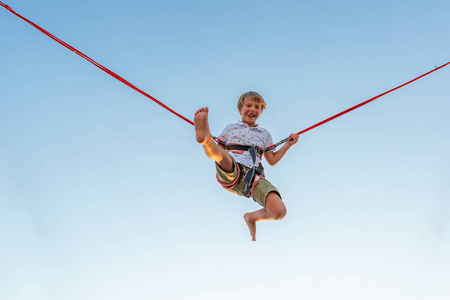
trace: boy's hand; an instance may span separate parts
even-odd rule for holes
[[[282,159],[285,154],[290,148],[292,146],[297,143],[299,138],[299,134],[294,134],[293,132],[290,136],[290,138],[278,151],[274,152],[272,151],[264,152],[264,156],[267,162],[270,166],[274,166],[275,165]]]
[[[297,143],[299,138],[299,134],[297,134],[291,133],[290,136],[290,138],[288,142],[286,143],[290,146],[292,146]]]

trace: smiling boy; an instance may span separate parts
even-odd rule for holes
[[[264,99],[257,92],[247,92],[240,97],[238,103],[238,110],[241,118],[240,122],[227,125],[218,138],[224,146],[215,143],[210,132],[208,118],[208,108],[204,107],[195,112],[194,121],[197,142],[201,144],[207,157],[216,162],[216,177],[220,184],[229,191],[235,194],[247,197],[251,197],[264,208],[245,214],[244,218],[254,242],[256,239],[256,222],[264,220],[282,220],[286,214],[286,208],[277,189],[265,178],[261,166],[262,154],[269,165],[273,166],[277,164],[289,149],[292,146],[298,142],[298,134],[291,134],[291,139],[276,152],[270,151],[264,152],[264,149],[273,144],[272,137],[267,130],[259,126],[256,122],[266,106]]]

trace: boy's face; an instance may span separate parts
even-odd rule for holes
[[[256,121],[262,113],[262,109],[260,104],[251,98],[246,98],[242,107],[242,108],[238,109],[243,123],[245,123],[251,127],[255,127],[256,125]]]

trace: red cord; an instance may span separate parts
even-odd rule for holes
[[[332,120],[350,112],[377,99],[388,94],[409,84],[436,71],[450,64],[450,62],[447,63],[428,72],[399,86],[372,98],[354,106],[333,116],[318,123],[299,132],[297,133],[300,135],[306,132],[324,124]]]
[[[405,83],[390,90],[372,98],[356,105],[333,116],[322,121],[303,130],[297,133],[300,135],[307,132],[328,122],[352,111],[373,101],[392,92],[405,86],[413,82],[434,72],[450,64],[450,62],[447,63],[428,72],[416,78]],[[273,145],[269,146],[264,150],[265,152],[274,150],[274,149],[292,138],[288,137]]]
[[[193,122],[182,115],[176,112],[166,105],[150,95],[135,86],[126,80],[110,70],[95,61],[80,51],[61,40],[44,29],[27,19],[17,13],[13,10],[7,5],[1,2],[0,1],[0,5],[2,6],[18,17],[31,25],[60,44],[72,51],[76,54],[85,59],[111,76],[138,92],[150,99],[164,108],[187,122],[192,125],[194,125]]]

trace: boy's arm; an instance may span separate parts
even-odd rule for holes
[[[282,159],[285,154],[290,148],[291,147],[298,142],[299,135],[297,134],[292,134],[290,135],[291,139],[282,146],[279,150],[275,152],[271,151],[267,152],[264,152],[264,156],[267,162],[270,166],[274,166],[275,165]]]

